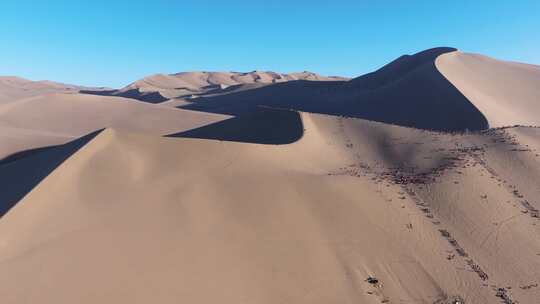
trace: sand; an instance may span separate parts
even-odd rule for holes
[[[50,81],[33,81],[19,77],[9,76],[0,76],[0,105],[18,100],[19,99],[50,93],[75,93],[81,90],[91,90],[98,91],[106,89],[104,88],[93,88],[67,84]]]
[[[182,110],[168,107],[143,103],[130,99],[115,97],[96,96],[83,94],[72,94],[54,93],[24,99],[0,106],[0,137],[2,141],[0,148],[0,159],[17,152],[40,147],[65,143],[86,134],[102,128],[112,127],[122,130],[162,135],[183,131],[229,118],[228,116]]]
[[[437,67],[445,77],[485,115],[491,127],[497,127],[510,126],[518,124],[525,125],[540,125],[540,103],[539,99],[540,93],[540,66],[498,60],[481,55],[458,52],[452,52],[439,56],[436,60]]]
[[[489,124],[483,114],[450,82],[441,74],[434,61],[441,55],[456,50],[451,48],[435,48],[415,54],[403,56],[374,72],[348,81],[292,81],[245,90],[203,96],[190,100],[183,100],[177,104],[179,108],[234,115],[241,115],[252,112],[255,108],[261,105],[301,111],[352,117],[424,129],[448,131],[481,130],[488,128]]]
[[[116,90],[105,91],[101,90],[95,92],[91,90],[85,90],[84,92],[90,94],[117,96],[132,98],[142,101],[153,103],[162,103],[172,99],[191,99],[203,96],[210,96],[216,94],[226,94],[232,91],[241,91],[255,87],[262,87],[270,84],[301,80],[312,81],[344,81],[348,78],[333,76],[322,76],[308,71],[286,74],[265,71],[239,72],[210,72],[196,71],[194,72],[184,72],[173,74],[155,74],[136,81],[123,88]]]
[[[538,120],[538,66],[504,62],[447,48],[437,48],[399,58],[375,72],[348,81],[341,79],[320,79],[308,73],[288,75],[266,72],[238,73],[187,73],[152,76],[128,89],[126,97],[71,92],[41,94],[0,104],[0,296],[2,304],[41,303],[406,303],[450,304],[461,303],[536,303],[540,296],[540,130]]]
[[[245,90],[201,96],[195,99],[184,99],[167,102],[168,104],[188,109],[235,115],[252,112],[255,107],[262,105],[317,113],[347,116],[418,128],[445,131],[478,131],[492,127],[511,126],[516,124],[527,125],[539,125],[540,109],[538,84],[540,80],[540,70],[538,66],[500,61],[483,56],[459,52],[451,48],[435,48],[414,54],[403,56],[374,72],[346,81],[295,81]]]
[[[524,213],[518,198],[492,178],[486,169],[500,161],[489,156],[514,146],[510,143],[489,143],[498,136],[491,133],[453,136],[359,120],[303,113],[301,117],[305,131],[300,140],[288,145],[267,145],[198,139],[162,138],[108,129],[99,134],[50,174],[0,221],[0,264],[4,270],[0,275],[0,294],[7,303],[33,302],[48,303],[189,302],[220,302],[369,303],[418,301],[424,303],[448,303],[452,299],[462,298],[468,303],[493,303],[498,301],[496,288],[504,288],[507,296],[522,303],[532,303],[540,294],[539,288],[526,286],[537,284],[540,278],[538,219]],[[523,180],[517,177],[510,182],[519,188]],[[364,281],[370,276],[378,278],[377,285]],[[399,184],[414,178],[421,178],[413,183]],[[527,134],[536,141],[538,133]],[[515,254],[516,245],[521,248],[519,256]]]

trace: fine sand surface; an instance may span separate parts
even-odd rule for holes
[[[81,94],[64,94],[56,93],[37,96],[20,100],[4,105],[0,105],[0,159],[17,152],[40,147],[65,143],[99,129],[113,127],[117,129],[161,135],[180,132],[229,118],[228,116],[215,114],[189,111],[138,102],[131,99]]]
[[[540,66],[511,62],[502,61],[480,55],[457,52],[451,52],[438,57],[436,61],[437,67],[446,78],[486,116],[490,127],[512,126],[517,124],[526,125],[540,125]]]
[[[529,176],[539,173],[540,132],[532,128],[501,129],[467,135],[455,135],[418,130],[355,119],[300,113],[303,135],[292,144],[271,145],[185,138],[165,138],[108,129],[101,132],[60,165],[0,220],[0,296],[4,303],[176,303],[180,302],[263,303],[453,303],[457,300],[467,303],[534,303],[540,296],[540,245],[537,213],[539,189],[526,191]],[[275,113],[269,111],[266,118],[275,120]],[[377,279],[376,284],[365,281],[371,276]],[[199,134],[211,136],[211,130]],[[284,118],[296,121],[293,115]]]

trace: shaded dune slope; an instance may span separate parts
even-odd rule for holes
[[[168,135],[170,137],[198,138],[263,144],[290,144],[300,139],[303,133],[303,127],[300,116],[297,112],[266,108],[259,108],[251,113],[234,117],[229,119],[186,131]]]
[[[104,90],[100,91],[90,90],[81,90],[80,93],[85,94],[103,96],[109,96],[136,99],[144,102],[151,103],[155,104],[164,102],[168,100],[168,98],[164,97],[161,93],[157,92],[144,92],[137,88],[135,89],[131,89],[119,92],[118,90]]]
[[[180,108],[237,115],[248,112],[260,105],[293,109],[303,111],[360,118],[417,128],[448,131],[480,130],[488,128],[487,120],[477,108],[439,72],[435,64],[435,59],[441,54],[456,50],[451,48],[436,48],[410,56],[401,57],[377,71],[346,82],[316,82],[297,81],[277,84],[247,91],[235,92],[225,95],[205,96],[195,99],[193,103],[180,106]]]
[[[383,86],[400,79],[405,75],[413,71],[424,64],[434,62],[438,56],[447,53],[457,51],[455,48],[441,47],[426,50],[413,55],[404,55],[382,67],[376,71],[361,76],[353,79],[349,82],[353,86],[368,89],[376,89]]]
[[[378,87],[363,91],[365,79],[351,79],[352,94],[359,94],[354,99],[360,101],[364,107],[358,111],[361,115],[353,115],[372,120],[424,129],[448,131],[478,130],[487,129],[489,126],[483,114],[458,90],[440,73],[435,65],[435,59],[442,51],[437,49],[437,53],[426,51],[410,57],[410,61],[400,60],[391,65],[397,66],[384,68],[369,79],[382,83]],[[441,49],[444,53],[452,49]]]
[[[467,303],[496,303],[498,293],[521,303],[533,303],[540,295],[539,290],[531,286],[540,280],[540,248],[538,219],[532,213],[540,207],[534,192],[515,195],[514,188],[525,186],[523,178],[510,176],[498,163],[525,162],[531,173],[538,168],[539,133],[530,128],[515,128],[468,135],[453,135],[412,129],[355,119],[302,113],[304,136],[290,145],[265,145],[183,138],[162,138],[111,130],[103,131],[50,174],[0,221],[0,294],[6,303],[21,303],[20,299],[50,303],[186,302],[259,303],[373,303],[390,302],[452,303],[458,299]],[[365,280],[373,275],[380,281],[373,285]],[[70,256],[69,268],[61,257]],[[520,202],[528,198],[528,206]]]
[[[0,193],[0,217],[2,216],[47,176],[66,159],[96,136],[101,131],[97,131],[65,144],[56,146],[34,149],[17,153],[0,161],[0,183],[3,189]]]

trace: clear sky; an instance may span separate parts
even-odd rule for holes
[[[185,1],[157,0],[151,1],[121,0],[2,0],[0,4],[0,75],[16,75],[35,80],[45,79],[85,85],[120,87],[149,74],[199,70],[213,71],[218,70],[236,71],[269,70],[280,72],[290,72],[307,70],[327,75],[357,76],[373,70],[401,55],[437,46],[452,46],[464,51],[480,53],[503,59],[540,64],[540,0],[415,1],[363,0],[333,1],[311,0],[237,0],[219,1],[201,0]]]

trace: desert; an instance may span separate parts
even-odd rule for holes
[[[139,81],[117,91],[80,88],[50,92],[41,88],[0,105],[1,148],[0,179],[4,189],[0,195],[0,295],[3,303],[173,303],[180,302],[271,303],[533,303],[540,298],[539,183],[540,177],[539,66],[506,62],[449,48],[435,48],[397,59],[377,71],[357,78],[277,76],[270,72],[250,74],[247,81],[233,73],[193,73],[172,75]],[[167,100],[147,101],[144,95],[118,96],[136,86]],[[266,74],[283,80],[266,80],[254,86]],[[189,83],[182,90],[175,81]],[[177,94],[190,89],[190,96]]]

